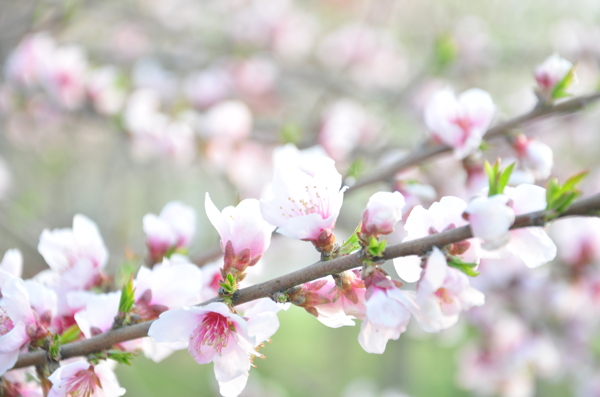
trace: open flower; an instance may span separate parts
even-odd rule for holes
[[[445,256],[436,246],[428,258],[420,280],[417,285],[417,291],[416,300],[420,310],[415,313],[415,317],[425,332],[438,332],[457,323],[460,312],[467,310],[474,306],[481,306],[484,302],[484,295],[469,285],[468,277],[460,271],[448,266]]]
[[[48,379],[52,382],[52,387],[48,395],[50,397],[69,397],[74,396],[97,397],[116,397],[124,395],[126,390],[119,385],[115,375],[106,363],[96,365],[92,365],[85,361],[77,361],[60,367],[50,375]]]
[[[235,207],[231,206],[225,208],[220,212],[211,200],[208,193],[206,193],[205,206],[207,216],[220,235],[222,249],[225,253],[225,272],[229,273],[231,269],[236,269],[238,273],[243,273],[247,267],[255,265],[269,246],[272,232],[275,228],[263,219],[260,212],[260,202],[255,199],[245,199]]]
[[[451,89],[447,88],[435,93],[425,107],[425,120],[428,127],[436,139],[454,148],[454,154],[456,158],[463,159],[477,150],[483,137],[492,121],[496,108],[490,95],[483,90],[474,88],[463,92],[457,99]]]
[[[68,289],[86,289],[99,282],[101,268],[105,268],[108,258],[108,252],[96,224],[85,216],[78,214],[73,217],[73,227],[50,231],[46,229],[42,232],[38,246],[38,250],[52,270],[60,275],[61,288]]]
[[[343,193],[346,188],[341,188],[342,178],[334,166],[334,161],[324,155],[303,153],[302,155],[292,144],[276,150],[274,156],[274,166],[275,170],[272,186],[272,197],[261,200],[261,211],[265,220],[277,227],[277,232],[291,238],[311,241],[328,240],[324,243],[332,243],[333,230],[343,201]]]
[[[214,362],[214,369],[216,378],[220,386],[221,394],[227,397],[235,397],[242,391],[246,384],[251,363],[251,357],[260,355],[256,350],[257,346],[272,335],[278,328],[277,316],[259,316],[263,311],[259,310],[245,314],[252,318],[247,319],[233,313],[224,303],[211,303],[202,307],[194,307],[172,310],[162,313],[159,318],[151,326],[148,333],[156,342],[173,344],[187,342],[189,354],[200,364]]]
[[[398,192],[377,192],[371,196],[363,213],[362,218],[361,234],[365,235],[378,237],[379,235],[392,233],[396,224],[402,219],[402,210],[405,204],[404,196]]]
[[[152,214],[145,215],[143,219],[143,227],[147,237],[146,243],[151,257],[155,263],[160,262],[165,254],[170,250],[181,249],[186,249],[189,245],[195,234],[196,216],[194,209],[177,201],[173,201],[165,205],[159,216]]]
[[[392,339],[396,340],[405,331],[411,316],[411,312],[418,310],[414,300],[413,292],[400,290],[397,284],[384,275],[381,271],[377,270],[365,279],[365,284],[367,288],[366,299],[366,317],[362,324],[359,336],[359,343],[366,352],[380,354],[384,352],[388,340]]]
[[[541,64],[536,67],[534,74],[536,80],[541,94],[547,99],[549,99],[553,90],[567,75],[573,67],[572,63],[555,53],[549,57]]]
[[[528,138],[524,135],[519,135],[515,141],[514,146],[522,166],[526,170],[531,172],[536,179],[545,179],[550,176],[553,164],[553,152],[551,148],[542,142],[535,139]]]
[[[465,211],[468,215],[470,226],[474,236],[480,238],[484,241],[483,248],[490,250],[498,248],[506,244],[510,239],[510,235],[509,230],[515,219],[515,212],[508,206],[509,196],[502,194],[474,198],[468,205]]]

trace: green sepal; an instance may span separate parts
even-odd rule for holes
[[[455,268],[459,270],[468,276],[475,277],[481,274],[475,270],[479,264],[473,263],[468,263],[461,260],[460,258],[453,256],[448,262],[448,266]]]
[[[230,273],[228,273],[226,278],[223,282],[219,284],[222,289],[224,290],[226,294],[232,294],[236,292],[237,290],[237,284],[234,276]]]
[[[369,256],[374,257],[381,257],[383,254],[385,250],[387,244],[387,240],[379,241],[374,237],[371,237],[367,249]]]
[[[58,334],[54,334],[53,339],[48,349],[48,353],[51,358],[57,361],[58,361],[60,357],[60,353],[61,343],[60,338]]]
[[[347,178],[352,178],[356,179],[361,175],[364,173],[365,167],[365,162],[363,158],[358,158],[352,162],[347,172],[346,177]]]
[[[575,73],[576,65],[574,65],[569,71],[563,78],[563,79],[554,86],[550,94],[550,98],[554,100],[562,98],[571,96],[571,94],[567,92],[568,88],[573,84],[575,77]]]
[[[135,289],[133,286],[133,276],[130,276],[128,282],[123,286],[119,306],[119,313],[128,313],[132,308],[135,302]]]
[[[136,355],[132,353],[128,352],[125,352],[117,350],[111,350],[106,352],[106,356],[111,359],[121,364],[125,364],[131,366],[131,361]]]
[[[77,324],[75,324],[65,330],[59,337],[58,335],[58,339],[61,344],[65,344],[70,343],[78,339],[81,334],[81,330]]]
[[[360,224],[355,230],[351,236],[346,240],[345,240],[340,248],[339,253],[340,256],[344,256],[354,252],[360,249],[360,241],[358,235],[360,230],[361,226]]]

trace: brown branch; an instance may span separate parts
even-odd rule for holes
[[[239,290],[234,301],[235,305],[270,296],[275,293],[326,276],[339,273],[362,265],[358,252],[347,256],[337,258],[329,261],[316,263],[286,275],[249,287]],[[61,359],[87,355],[91,353],[108,349],[119,343],[147,336],[149,328],[153,321],[150,321],[106,332],[88,339],[64,345],[61,349]],[[473,236],[468,225],[415,240],[390,246],[386,248],[383,259],[390,259],[403,256],[425,254],[435,246],[442,247],[449,244],[465,240]],[[564,213],[559,217],[574,216],[585,216],[598,215],[600,211],[600,193],[588,198],[578,200]],[[544,226],[546,211],[539,211],[518,216],[512,228],[519,228],[531,226]],[[19,368],[35,365],[40,365],[45,362],[47,354],[44,350],[21,354],[14,368]],[[199,304],[204,305],[218,300],[218,296],[210,300]]]
[[[484,137],[488,140],[502,136],[506,132],[519,126],[551,115],[573,112],[580,110],[590,103],[600,99],[600,91],[589,95],[577,97],[552,106],[537,106],[530,112],[500,124],[488,129]],[[396,162],[360,179],[348,189],[347,193],[351,192],[365,186],[391,178],[398,172],[415,165],[419,164],[432,157],[439,154],[451,151],[452,147],[442,144],[437,144],[427,141],[409,155],[401,159]]]

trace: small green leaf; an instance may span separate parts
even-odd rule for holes
[[[81,332],[77,324],[75,324],[65,330],[59,337],[59,342],[62,344],[70,343],[78,339],[81,334]]]
[[[57,360],[60,358],[60,350],[61,344],[59,336],[55,334],[54,333],[53,340],[50,345],[48,350],[48,354],[54,359]]]
[[[468,263],[463,261],[457,257],[452,257],[448,263],[448,265],[461,271],[468,276],[475,277],[481,274],[475,270],[479,266],[475,263]]]
[[[352,178],[356,179],[361,175],[362,175],[365,169],[365,163],[363,159],[361,158],[357,158],[359,159],[354,160],[350,166],[347,173],[346,178]]]
[[[566,97],[571,96],[567,91],[572,84],[575,78],[575,73],[576,65],[574,65],[565,76],[562,80],[555,85],[550,94],[551,99],[558,99]]]
[[[290,122],[287,122],[282,128],[280,132],[280,138],[283,143],[298,143],[302,137],[302,130],[298,124]]]
[[[119,306],[119,313],[128,313],[132,308],[135,302],[135,290],[133,286],[133,276],[130,276],[129,281],[123,286]]]
[[[368,254],[372,257],[378,257],[382,256],[387,244],[387,240],[384,240],[380,242],[374,237],[371,237],[367,250]]]
[[[567,210],[573,202],[575,200],[583,194],[577,187],[585,178],[590,173],[587,171],[583,171],[567,179],[567,181],[562,185],[560,185],[557,179],[553,178],[548,181],[546,193],[547,207],[545,209],[551,213],[545,217],[547,221],[556,217]]]
[[[111,351],[107,351],[106,357],[111,359],[121,364],[131,365],[131,361],[136,355],[132,353],[115,350],[109,350]]]
[[[452,35],[448,34],[443,34],[437,38],[435,43],[434,66],[438,72],[442,70],[453,63],[457,59],[458,55],[458,46],[455,39]]]
[[[359,225],[355,230],[351,236],[343,243],[340,249],[339,254],[341,256],[347,255],[360,249],[360,241],[358,237],[359,232],[362,225]]]
[[[497,188],[500,193],[503,193],[506,186],[507,186],[513,171],[516,164],[517,163],[512,163],[501,172],[498,183],[498,188]]]
[[[484,164],[484,168],[488,178],[489,187],[488,194],[489,197],[499,194],[503,194],[505,187],[507,186],[516,163],[511,164],[502,170],[501,167],[501,161],[499,158],[492,167],[487,160]]]

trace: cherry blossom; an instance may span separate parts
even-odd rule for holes
[[[515,212],[507,204],[510,199],[507,195],[499,194],[493,196],[475,197],[468,205],[465,211],[468,215],[470,226],[474,236],[480,238],[484,241],[482,247],[489,250],[496,249],[508,243],[510,237],[509,228],[514,223],[515,217]]]
[[[57,298],[54,292],[33,281],[25,282],[19,278],[12,278],[7,282],[2,290],[3,297],[0,303],[0,375],[13,366],[17,360],[20,350],[31,341],[37,340],[45,337],[51,324],[52,318],[56,311]]]
[[[545,179],[549,177],[551,173],[553,164],[553,153],[551,148],[545,144],[535,139],[531,139],[521,134],[515,141],[514,146],[519,158],[520,162],[524,169],[530,171],[536,179]]]
[[[212,202],[208,193],[205,195],[205,207],[208,218],[217,230],[221,238],[221,247],[225,255],[225,272],[235,269],[243,274],[246,267],[255,265],[269,246],[272,232],[275,228],[262,218],[260,211],[260,202],[255,199],[245,199],[235,207],[225,207],[221,213]]]
[[[57,47],[48,58],[44,59],[42,73],[43,79],[42,83],[53,99],[63,107],[72,110],[78,108],[82,105],[85,98],[85,87],[87,68],[87,61],[83,49],[78,46],[70,45]]]
[[[565,59],[560,57],[556,52],[553,55],[549,57],[541,64],[536,67],[534,74],[540,90],[544,96],[548,96],[557,84],[563,80],[573,67],[572,63]]]
[[[388,340],[392,339],[397,340],[406,329],[412,313],[418,310],[415,302],[414,293],[409,291],[405,291],[398,288],[397,284],[388,278],[380,270],[376,270],[364,280],[367,289],[366,298],[366,315],[361,327],[359,338],[360,345],[366,352],[380,354],[384,352]]]
[[[402,219],[402,210],[405,205],[405,201],[403,195],[398,192],[377,192],[371,196],[363,213],[362,218],[361,234],[378,237],[383,234],[391,234],[394,230],[395,225]]]
[[[33,371],[26,369],[22,369],[18,370],[12,370],[6,373],[2,376],[4,380],[3,384],[0,387],[0,393],[4,393],[3,396],[10,397],[42,397],[43,393],[41,385],[34,380],[28,380],[28,378],[35,378]]]
[[[411,212],[407,219],[404,227],[408,234],[403,241],[410,241],[457,227],[463,226],[468,224],[463,215],[467,205],[463,200],[457,197],[447,196],[432,204],[429,209],[425,210],[422,206],[416,206]],[[414,282],[420,279],[421,273],[421,258],[414,255],[402,257],[394,258],[394,266],[399,276],[406,282]],[[465,262],[470,263],[479,263],[480,247],[477,239],[469,239],[458,243],[452,244],[446,248],[449,254],[456,256]]]
[[[124,105],[126,95],[125,90],[118,85],[118,70],[112,66],[106,66],[90,71],[87,76],[86,87],[88,95],[92,101],[94,108],[99,114],[106,115],[114,115],[121,111]]]
[[[184,342],[188,343],[188,350],[192,356],[198,363],[203,364],[214,362],[214,369],[216,378],[219,383],[221,394],[227,397],[235,397],[242,391],[246,384],[251,363],[251,358],[260,355],[256,350],[257,346],[272,335],[278,329],[278,321],[276,316],[270,315],[260,315],[266,310],[259,308],[245,313],[248,320],[232,312],[224,303],[211,303],[205,306],[170,310],[161,314],[158,320],[153,323],[149,330],[149,334],[157,343],[171,343]],[[278,310],[277,304],[267,301],[268,307],[267,311],[272,312]]]
[[[420,309],[414,314],[422,329],[428,332],[437,332],[455,325],[461,311],[469,310],[471,307],[484,305],[484,295],[469,285],[468,277],[459,270],[448,266],[445,256],[436,246],[428,258],[421,277],[417,285],[416,301]]]
[[[38,250],[52,270],[59,278],[51,284],[63,290],[86,289],[101,282],[102,277],[101,272],[108,260],[108,252],[96,224],[85,216],[78,214],[73,217],[73,227],[50,231],[46,229],[42,232],[38,246]]]
[[[5,75],[7,79],[28,86],[41,83],[42,74],[42,66],[47,59],[49,59],[55,48],[55,44],[52,38],[46,33],[36,33],[38,34],[28,35],[23,38],[19,44],[10,54],[5,65]]]
[[[64,397],[75,396],[98,397],[116,397],[124,395],[126,390],[119,385],[115,375],[106,363],[95,365],[90,364],[86,361],[76,361],[58,368],[48,379],[52,384],[48,397]]]
[[[326,245],[332,243],[332,234],[343,200],[343,194],[346,188],[341,188],[342,177],[335,168],[333,160],[319,154],[301,154],[292,144],[276,150],[274,154],[274,166],[275,170],[272,186],[272,196],[261,200],[261,211],[265,220],[277,227],[277,232],[291,238],[317,242],[321,239]]]
[[[496,108],[490,95],[483,90],[474,88],[463,92],[457,99],[451,89],[447,88],[435,93],[425,107],[425,121],[434,138],[454,148],[454,157],[462,159],[476,151],[481,143],[482,138],[493,120]]]
[[[194,209],[178,201],[172,201],[165,205],[158,217],[153,214],[146,214],[143,219],[143,227],[147,237],[146,243],[152,260],[159,263],[169,250],[185,250],[190,244],[195,234],[196,224],[196,214]]]
[[[2,260],[0,263],[0,294],[3,287],[9,279],[17,277],[20,278],[22,274],[23,262],[22,252],[18,249],[11,249],[6,251]]]

